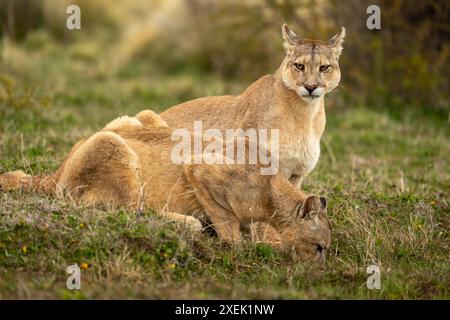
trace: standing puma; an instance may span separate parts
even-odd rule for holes
[[[202,120],[203,129],[214,128],[222,130],[229,129],[280,129],[279,154],[279,168],[290,181],[300,189],[302,179],[316,166],[320,153],[320,141],[325,125],[324,95],[330,92],[339,85],[340,77],[340,71],[338,61],[340,55],[345,34],[344,28],[327,42],[303,39],[296,35],[285,23],[282,30],[286,52],[286,57],[276,72],[272,75],[265,75],[248,87],[242,94],[235,96],[220,96],[200,98],[177,105],[160,114],[170,127],[192,129],[194,121]]]

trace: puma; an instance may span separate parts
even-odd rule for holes
[[[265,75],[249,86],[242,94],[235,96],[221,96],[205,97],[186,102],[172,107],[160,114],[171,128],[187,128],[192,131],[194,121],[202,120],[203,129],[214,128],[224,131],[228,129],[280,129],[279,154],[279,163],[280,169],[289,180],[299,188],[304,177],[313,170],[318,161],[320,153],[320,140],[325,128],[325,117],[324,96],[338,86],[341,75],[338,61],[341,54],[345,33],[344,28],[327,42],[301,38],[284,23],[282,30],[286,55],[278,70],[272,75]]]
[[[144,111],[133,117],[124,117],[114,120],[100,131],[78,142],[55,173],[47,176],[29,176],[19,170],[0,175],[0,190],[6,191],[10,190],[39,191],[75,199],[87,205],[102,205],[126,207],[132,210],[142,210],[153,209],[161,216],[184,224],[195,232],[203,229],[200,220],[211,222],[221,240],[237,243],[241,240],[244,232],[250,235],[254,241],[261,241],[291,252],[303,260],[323,261],[326,248],[330,247],[331,231],[326,212],[326,200],[322,197],[308,196],[291,185],[281,172],[274,175],[260,175],[259,165],[241,164],[222,165],[212,164],[200,164],[178,165],[171,161],[171,151],[174,144],[171,140],[172,131],[159,116],[151,111]]]

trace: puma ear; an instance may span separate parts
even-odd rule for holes
[[[322,210],[325,210],[327,207],[327,201],[325,197],[322,196],[318,199],[320,199],[321,205]]]
[[[338,59],[342,52],[344,39],[346,34],[346,31],[344,27],[342,27],[340,32],[332,37],[328,42],[328,46],[333,52],[333,53],[337,59]]]
[[[311,219],[318,215],[320,212],[324,212],[326,210],[327,206],[327,202],[325,198],[324,197],[310,196],[304,202],[302,206],[300,206],[298,216],[301,218]]]
[[[295,46],[299,44],[300,40],[299,36],[291,29],[289,27],[285,22],[282,26],[282,35],[284,40],[284,44],[283,45],[286,50],[288,50],[292,48],[292,46]]]

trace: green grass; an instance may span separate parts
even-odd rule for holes
[[[294,299],[313,298],[425,299],[450,298],[450,209],[450,133],[447,117],[413,109],[390,110],[388,106],[383,110],[352,106],[333,107],[334,96],[327,99],[327,126],[322,143],[322,155],[317,167],[305,182],[306,191],[327,196],[334,242],[323,267],[296,264],[287,256],[267,246],[245,242],[238,247],[224,245],[215,237],[207,234],[194,237],[179,226],[163,221],[150,212],[140,214],[118,210],[101,211],[77,205],[73,201],[17,192],[0,193],[0,298],[50,298],[73,299],[106,298],[272,298]],[[34,175],[55,170],[76,141],[98,129],[116,116],[135,113],[147,107],[159,111],[173,104],[200,96],[238,92],[249,85],[186,69],[173,74],[160,73],[155,62],[139,60],[109,69],[108,55],[85,49],[81,42],[63,47],[38,34],[19,45],[3,43],[0,79],[0,173],[17,168]],[[66,267],[75,263],[89,266],[82,274],[82,288],[79,292],[66,290]],[[366,269],[371,263],[381,266],[381,290],[367,290],[365,283],[367,278]]]

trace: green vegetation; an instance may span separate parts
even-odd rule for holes
[[[327,98],[327,126],[322,143],[322,155],[317,167],[305,182],[306,191],[327,196],[333,232],[333,243],[323,267],[296,264],[287,256],[267,246],[246,242],[238,247],[223,245],[216,237],[206,234],[194,237],[177,225],[163,221],[150,212],[140,214],[118,210],[101,211],[81,206],[70,200],[13,192],[0,194],[0,298],[49,298],[72,299],[105,298],[319,298],[450,299],[450,131],[447,112],[429,105],[411,108],[387,105],[376,108],[342,99],[340,91]],[[220,76],[192,64],[170,70],[161,68],[157,59],[134,55],[130,61],[120,59],[108,33],[62,42],[44,29],[35,29],[17,43],[4,39],[1,46],[0,71],[0,173],[21,168],[30,175],[54,171],[77,140],[92,133],[115,117],[126,114],[132,115],[146,108],[160,111],[176,103],[200,96],[240,92],[250,81]],[[81,291],[66,290],[66,267],[75,263],[83,267]],[[366,269],[371,263],[381,266],[381,290],[367,290],[365,283],[367,278]]]

